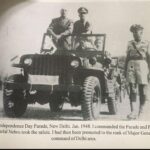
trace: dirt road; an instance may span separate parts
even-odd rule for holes
[[[40,105],[36,103],[37,104],[32,105],[28,105],[26,112],[20,119],[45,120],[82,120],[82,115],[80,109],[82,108],[78,107],[72,107],[70,104],[66,103],[65,103],[62,111],[58,113],[51,113],[48,104],[44,105]],[[119,110],[117,115],[110,115],[108,112],[107,104],[102,104],[101,111],[99,118],[99,120],[127,120],[126,117],[129,112],[130,112],[129,101],[128,97],[126,97],[123,101],[123,102],[119,104]],[[2,91],[0,91],[0,118],[4,119],[8,119],[8,118],[5,114],[3,110],[2,93]]]

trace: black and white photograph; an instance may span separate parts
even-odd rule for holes
[[[84,122],[89,121],[98,123],[103,120],[109,123],[109,121],[123,122],[150,121],[150,95],[149,91],[150,71],[150,23],[149,19],[150,9],[150,1],[142,0],[133,1],[123,0],[117,1],[113,0],[104,1],[100,0],[94,1],[90,0],[72,1],[24,0],[0,0],[0,120],[5,121],[45,121],[60,121]],[[145,129],[149,129],[147,125]]]

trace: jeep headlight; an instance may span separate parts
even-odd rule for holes
[[[79,65],[79,61],[78,60],[75,60],[71,61],[70,65],[75,68],[77,68]]]
[[[32,63],[32,59],[31,58],[27,58],[24,60],[24,64],[27,65],[31,65]]]

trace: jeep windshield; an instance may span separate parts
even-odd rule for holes
[[[51,52],[51,54],[58,53],[66,52],[69,53],[74,53],[78,55],[80,55],[85,54],[83,55],[90,54],[104,54],[105,45],[105,41],[106,35],[104,34],[89,34],[75,35],[71,35],[67,36],[56,42],[48,34],[44,34],[42,45],[41,52],[43,51],[47,52]]]
[[[104,50],[105,35],[99,34],[84,34],[82,35],[72,35],[71,38],[71,50],[75,50],[79,51],[84,50],[102,51]],[[70,38],[69,36],[66,38]]]

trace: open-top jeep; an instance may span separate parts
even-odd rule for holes
[[[3,97],[4,109],[5,113],[10,117],[19,117],[23,115],[26,110],[28,104],[31,104],[37,102],[40,104],[44,104],[49,103],[51,112],[61,111],[63,106],[64,102],[69,102],[73,106],[77,106],[81,105],[81,111],[85,120],[91,120],[98,119],[100,113],[101,103],[107,102],[109,111],[112,114],[116,114],[117,110],[117,104],[115,92],[116,88],[116,79],[112,78],[111,60],[108,56],[104,50],[105,48],[105,42],[106,34],[94,34],[77,36],[73,35],[69,35],[69,40],[64,39],[65,45],[67,45],[66,49],[57,49],[56,51],[54,47],[47,46],[46,42],[49,37],[47,34],[44,34],[42,45],[41,52],[40,54],[30,54],[24,55],[20,58],[20,62],[17,64],[12,64],[13,67],[17,67],[21,70],[20,74],[14,74],[10,76],[5,80],[4,85]]]

